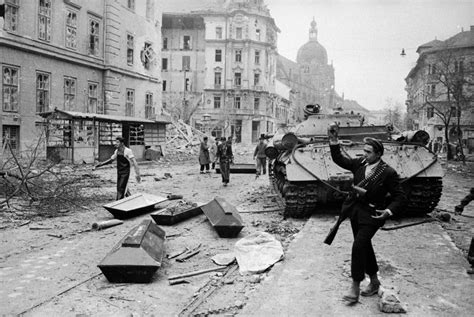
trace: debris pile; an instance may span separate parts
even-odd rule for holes
[[[196,129],[180,120],[167,125],[166,138],[166,147],[163,151],[165,157],[162,159],[165,161],[172,159],[175,161],[184,161],[199,155],[199,146],[201,141],[206,134]]]

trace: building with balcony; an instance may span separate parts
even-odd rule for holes
[[[2,76],[0,87],[2,94],[0,110],[0,127],[3,145],[8,143],[13,150],[20,152],[38,140],[38,136],[47,131],[46,149],[48,156],[67,162],[82,163],[110,157],[116,136],[123,136],[139,160],[143,157],[145,146],[159,145],[165,141],[165,125],[167,121],[157,116],[161,111],[161,81],[160,77],[161,45],[161,13],[160,1],[154,0],[141,1],[127,0],[40,0],[34,1],[4,0],[0,8],[0,61]]]
[[[278,29],[263,0],[209,0],[201,2],[178,0],[164,4],[163,27],[163,39],[167,38],[167,44],[174,43],[171,47],[162,50],[163,58],[173,61],[175,67],[171,70],[162,70],[163,79],[172,80],[170,85],[167,81],[164,97],[167,109],[176,107],[169,107],[168,102],[186,105],[185,112],[190,113],[189,121],[192,125],[217,137],[224,136],[232,136],[235,142],[249,143],[257,141],[261,133],[272,133],[279,127],[288,125],[292,119],[290,108],[292,104],[288,96],[282,96],[277,93],[276,86],[277,50],[276,45]],[[188,39],[192,45],[186,48],[182,47]],[[189,61],[190,67],[186,70],[185,64]],[[275,118],[277,112],[281,115],[280,119]],[[167,19],[173,20],[168,24],[164,24]],[[285,89],[279,90],[285,95]]]
[[[405,79],[406,83],[407,98],[406,103],[407,109],[408,129],[416,130],[421,129],[427,131],[430,135],[432,140],[436,140],[441,143],[447,142],[456,143],[460,132],[462,141],[469,152],[474,152],[474,26],[471,26],[469,31],[463,31],[444,41],[438,40],[433,40],[418,47],[417,52],[419,56],[415,65]],[[449,122],[448,141],[445,136],[445,122]],[[444,115],[444,120],[440,118],[439,114]],[[461,132],[457,130],[458,122]]]

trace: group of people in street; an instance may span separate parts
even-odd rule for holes
[[[225,137],[217,138],[215,140],[210,146],[208,142],[209,140],[207,136],[204,136],[202,141],[200,145],[199,159],[200,169],[200,174],[209,173],[210,171],[210,164],[214,170],[217,162],[219,163],[220,172],[222,177],[222,182],[224,186],[227,186],[230,180],[230,164],[233,164],[232,138],[230,137],[226,139]]]
[[[353,191],[348,195],[341,208],[341,214],[349,218],[354,238],[351,253],[351,271],[352,283],[343,299],[351,304],[357,303],[360,296],[372,296],[378,293],[381,283],[378,277],[379,269],[372,243],[372,239],[376,233],[384,224],[385,220],[401,212],[407,201],[407,197],[402,188],[399,176],[395,170],[381,159],[384,152],[384,147],[382,141],[372,138],[364,138],[363,155],[353,158],[342,154],[338,137],[338,125],[333,125],[328,128],[328,138],[331,155],[334,162],[341,167],[353,172]],[[220,137],[210,144],[208,137],[204,137],[200,145],[199,161],[200,167],[200,173],[207,173],[219,163],[223,186],[227,186],[230,180],[230,166],[234,159],[231,138]],[[117,201],[129,195],[128,184],[131,166],[135,167],[135,173],[138,183],[141,179],[139,168],[132,151],[125,146],[123,137],[118,137],[115,144],[116,148],[114,154],[107,160],[96,165],[94,169],[117,160]],[[265,135],[261,134],[252,156],[256,162],[256,178],[267,172],[265,150],[267,146]],[[465,206],[474,199],[474,187],[455,209],[456,213],[460,214]],[[369,284],[361,291],[361,284],[367,273],[370,279]],[[389,193],[390,201],[385,199]]]

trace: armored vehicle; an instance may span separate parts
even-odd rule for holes
[[[271,183],[285,201],[285,217],[307,217],[312,213],[327,212],[328,208],[322,207],[342,203],[353,182],[352,172],[341,168],[332,161],[327,136],[328,125],[335,123],[339,126],[339,137],[343,151],[352,157],[363,155],[363,137],[379,138],[383,143],[385,150],[382,159],[398,172],[409,201],[404,214],[410,216],[426,214],[432,211],[441,198],[443,170],[437,156],[426,147],[430,136],[424,131],[409,131],[396,135],[390,126],[382,126],[364,125],[364,120],[361,115],[339,111],[329,114],[320,113],[319,105],[310,105],[305,108],[306,119],[290,131],[277,131],[267,148],[266,155],[270,159],[269,174]]]

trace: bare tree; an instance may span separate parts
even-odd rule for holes
[[[454,157],[450,143],[450,136],[456,137],[457,147],[461,152],[461,157],[464,157],[462,144],[461,121],[462,112],[468,109],[469,105],[473,100],[473,96],[474,82],[471,73],[465,73],[464,70],[463,60],[455,49],[447,45],[443,48],[437,48],[436,52],[431,54],[427,60],[428,64],[428,80],[424,95],[425,106],[429,107],[428,111],[439,118],[443,122],[447,151],[447,159],[450,160]]]
[[[163,97],[163,100],[166,104],[165,111],[169,113],[174,121],[183,120],[186,124],[190,124],[190,121],[192,116],[202,104],[202,96],[194,94],[188,94],[186,99],[182,94],[176,93],[168,93],[168,95]]]
[[[402,109],[402,104],[399,102],[393,101],[393,99],[387,97],[386,101],[386,105],[385,109],[386,113],[384,120],[387,124],[391,124],[392,125],[397,129],[401,131],[405,130],[406,126]]]

